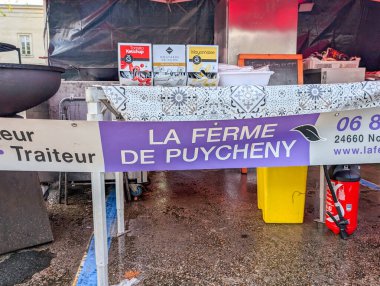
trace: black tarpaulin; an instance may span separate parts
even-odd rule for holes
[[[380,26],[379,22],[380,16],[380,2],[368,0],[314,0],[314,6],[312,11],[307,13],[299,13],[298,36],[298,52],[303,53],[304,57],[308,57],[312,53],[316,51],[323,51],[328,47],[332,47],[351,56],[357,56],[361,57],[361,66],[367,67],[367,70],[380,70]]]
[[[161,44],[213,44],[214,34],[214,11],[217,0],[195,0],[179,4],[171,4],[169,9],[168,5],[147,0],[47,0],[47,15],[49,31],[49,64],[59,66],[69,69],[64,76],[68,79],[91,80],[117,80],[117,42],[129,42]],[[368,0],[312,0],[315,4],[312,12],[299,13],[298,34],[298,52],[303,53],[305,57],[316,51],[323,51],[328,47],[332,47],[351,56],[358,56],[362,57],[361,66],[365,66],[369,70],[380,70],[380,2]]]
[[[79,1],[65,0],[47,0],[47,13],[50,39],[49,50],[49,63],[69,69],[69,75],[86,79],[91,79],[87,71],[82,68],[117,68],[117,42],[144,43],[158,44],[162,43],[183,44],[213,44],[213,29],[215,0],[197,0],[171,5],[144,0],[83,0]],[[102,76],[93,74],[93,78]],[[103,73],[111,73],[104,69]]]

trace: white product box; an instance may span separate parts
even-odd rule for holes
[[[155,85],[170,86],[179,86],[186,85],[187,76],[186,73],[186,49],[185,45],[153,45],[153,63],[154,83]]]

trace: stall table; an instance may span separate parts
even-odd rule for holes
[[[239,86],[206,88],[184,87],[152,87],[130,86],[94,86],[86,89],[86,98],[88,109],[87,120],[102,121],[104,109],[108,109],[119,119],[124,119],[130,121],[172,121],[240,119],[307,114],[380,107],[380,82],[360,82],[345,84],[266,86]],[[98,281],[98,285],[108,285],[108,262],[105,209],[104,173],[93,173],[91,177],[92,181],[95,244]],[[121,235],[124,231],[124,207],[122,183],[122,173],[116,173],[116,179],[118,231]],[[320,205],[324,206],[324,185],[321,172]],[[324,217],[323,207],[321,207],[320,220]]]

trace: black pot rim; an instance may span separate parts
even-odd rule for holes
[[[66,71],[63,68],[54,66],[39,65],[25,64],[16,64],[0,63],[0,69],[14,69],[31,70],[50,71],[63,73]]]

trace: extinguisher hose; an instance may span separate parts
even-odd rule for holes
[[[333,220],[335,224],[339,227],[340,231],[339,233],[341,238],[343,239],[347,239],[348,237],[348,235],[346,231],[346,224],[342,224],[338,222],[334,216],[328,211],[326,212],[329,217]]]
[[[324,172],[326,180],[332,196],[333,200],[335,204],[338,204],[339,202],[336,195],[334,188],[332,185],[331,181],[328,174],[328,170],[326,165],[324,165],[323,168],[324,168]],[[337,212],[340,220],[344,219],[340,208],[336,206]]]
[[[330,212],[326,212],[329,216],[339,228],[340,230],[340,234],[341,238],[346,239],[348,236],[346,232],[346,226],[348,222],[347,221],[343,216],[341,209],[339,206],[339,202],[329,176],[328,174],[328,170],[326,165],[323,166],[326,181],[327,181],[328,186],[334,202],[335,203],[335,207],[337,211],[339,219],[339,223]]]

